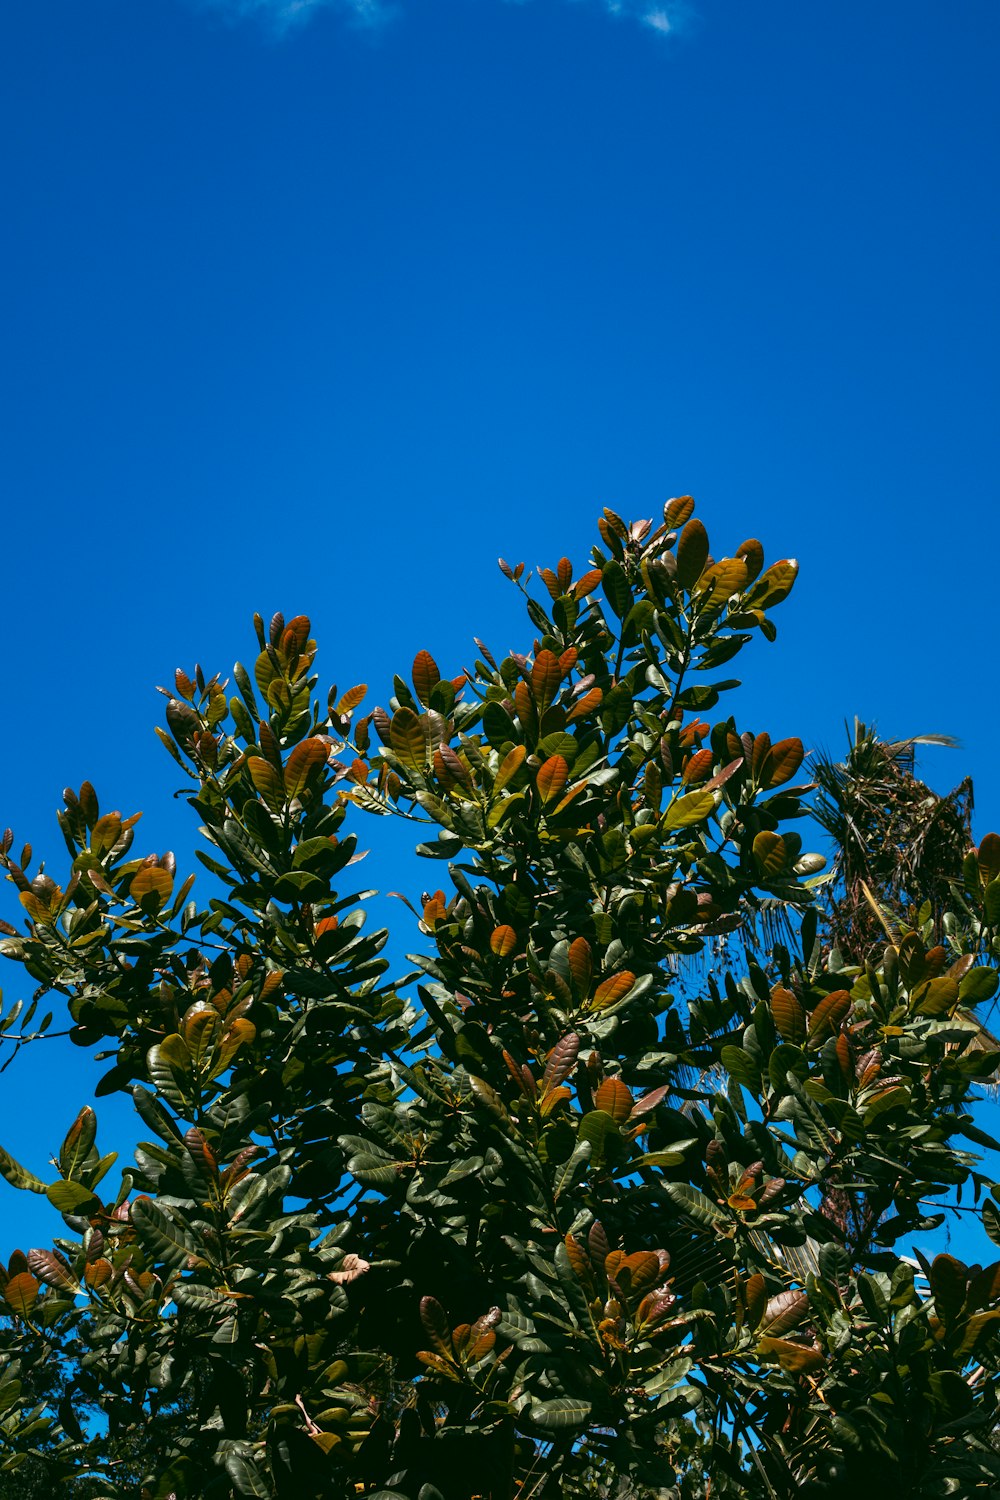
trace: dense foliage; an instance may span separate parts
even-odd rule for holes
[[[423,650],[388,704],[357,720],[364,688],[318,700],[308,619],[259,621],[255,670],[234,669],[235,686],[178,671],[161,737],[190,780],[190,802],[208,840],[209,895],[200,905],[169,854],[135,854],[136,818],[102,810],[92,785],[67,794],[60,822],[69,857],[62,884],[1,847],[28,921],[0,945],[71,1018],[74,1040],[111,1063],[97,1093],[128,1092],[148,1135],[109,1203],[94,1111],[85,1107],[69,1128],[49,1183],[0,1153],[0,1172],[18,1188],[46,1195],[66,1224],[54,1247],[12,1252],[0,1280],[0,1462],[12,1494],[347,1497],[387,1500],[835,1495],[891,1482],[899,1495],[995,1494],[1000,1270],[910,1252],[958,1195],[1000,1244],[1000,1216],[971,1147],[991,1145],[972,1120],[974,1088],[997,1069],[975,1014],[996,990],[1000,839],[990,835],[957,866],[952,917],[907,905],[908,888],[866,892],[885,937],[862,967],[831,945],[817,903],[818,859],[791,826],[809,811],[801,741],[703,719],[732,684],[719,676],[793,588],[795,563],[765,564],[756,540],[716,561],[689,497],[669,502],[661,527],[604,514],[591,568],[576,579],[567,559],[539,575],[548,597],[531,597],[522,567],[504,569],[523,592],[535,639],[500,661],[481,644],[473,672],[446,678]],[[417,902],[423,943],[414,974],[392,976],[349,880],[359,825],[369,812],[421,818],[441,885]],[[37,1036],[34,1002],[3,1017],[8,1039]],[[790,915],[794,941],[759,946],[775,912]]]

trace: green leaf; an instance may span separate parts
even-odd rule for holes
[[[1000,1213],[994,1203],[987,1199],[983,1205],[983,1227],[989,1238],[1000,1247]]]
[[[249,1458],[237,1453],[230,1453],[225,1459],[225,1468],[238,1494],[242,1496],[258,1497],[258,1500],[272,1500],[272,1490],[265,1481],[255,1463]]]
[[[959,984],[953,977],[947,975],[928,980],[917,986],[913,993],[912,1002],[918,1014],[928,1016],[938,1016],[950,1013],[959,1000],[960,989]]]
[[[282,775],[271,763],[260,757],[248,757],[247,764],[254,786],[266,804],[273,810],[280,810],[285,804],[285,791]]]
[[[964,1005],[975,1005],[991,999],[996,992],[1000,978],[996,970],[984,966],[970,969],[960,981],[959,990],[960,1003]]]
[[[427,766],[429,759],[429,744],[426,721],[405,705],[397,709],[391,721],[390,744],[393,751],[404,765],[411,769],[422,770]]]
[[[669,830],[691,827],[703,821],[711,815],[716,805],[716,794],[712,791],[703,789],[679,797],[667,808],[663,825]]]
[[[784,840],[778,834],[768,830],[763,830],[756,835],[753,842],[753,854],[766,878],[775,879],[784,871],[787,861],[787,853]]]
[[[8,1153],[0,1147],[0,1175],[13,1186],[19,1189],[41,1194],[46,1193],[46,1184],[32,1172],[22,1166]]]
[[[692,1185],[683,1183],[662,1182],[662,1189],[678,1209],[707,1228],[713,1228],[717,1225],[728,1222],[729,1216],[700,1190]]]
[[[95,1144],[97,1123],[94,1111],[89,1107],[84,1107],[68,1131],[59,1153],[59,1168],[62,1175],[67,1178],[77,1177],[79,1167],[85,1162]]]
[[[562,1432],[572,1429],[581,1429],[587,1424],[591,1410],[591,1403],[579,1398],[561,1397],[551,1400],[533,1404],[530,1409],[530,1417],[533,1424],[543,1429]]]
[[[97,1201],[90,1189],[72,1181],[58,1181],[46,1188],[46,1195],[51,1203],[62,1213],[74,1214],[82,1205]]]
[[[602,1110],[594,1110],[583,1116],[578,1128],[578,1141],[589,1145],[591,1149],[591,1164],[596,1168],[603,1166],[607,1155],[621,1140],[620,1128],[611,1115]]]
[[[755,1095],[759,1094],[761,1081],[760,1071],[750,1056],[743,1048],[733,1045],[727,1045],[721,1049],[720,1058],[723,1065],[733,1078]]]
[[[619,620],[623,620],[632,607],[633,599],[624,570],[617,561],[611,560],[603,567],[601,581],[603,591],[608,602]]]
[[[194,1252],[190,1237],[152,1199],[140,1198],[132,1204],[130,1217],[139,1239],[163,1265],[174,1268],[184,1265]]]

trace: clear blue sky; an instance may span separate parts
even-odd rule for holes
[[[0,820],[60,863],[54,812],[63,785],[93,779],[106,807],[145,808],[144,848],[175,847],[186,865],[193,839],[151,728],[175,664],[221,669],[252,653],[251,611],[312,614],[326,680],[370,682],[384,700],[391,675],[425,645],[450,669],[468,661],[474,632],[504,646],[528,643],[496,554],[535,564],[586,553],[601,505],[650,516],[669,495],[693,491],[720,552],[753,534],[803,567],[775,647],[756,646],[738,711],[747,725],[837,748],[845,717],[875,718],[890,736],[936,729],[960,736],[963,750],[929,755],[924,772],[943,790],[968,770],[977,777],[979,834],[1000,824],[996,771],[998,92],[1000,9],[993,0],[821,3],[600,4],[600,0],[400,0],[392,9],[306,4],[287,26],[269,0],[26,0],[4,7],[0,53],[0,297],[0,487],[3,505],[4,734],[0,738]],[[41,1168],[99,1071],[80,1053],[51,1046],[43,1085],[26,1057],[0,1078],[0,1141]],[[365,868],[384,889],[428,878],[375,853]],[[24,992],[17,969],[2,965],[7,997]],[[0,1183],[0,1216],[17,1203]]]

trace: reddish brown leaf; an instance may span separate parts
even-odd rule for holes
[[[790,780],[798,770],[804,757],[804,748],[801,740],[797,738],[788,738],[775,744],[763,758],[758,777],[760,784],[767,788],[773,788]]]
[[[694,511],[695,502],[692,496],[686,495],[669,500],[664,507],[664,520],[666,526],[670,531],[684,526],[688,522]]]
[[[429,705],[432,690],[442,678],[436,662],[428,651],[420,650],[414,660],[412,670],[412,678],[417,698],[425,708]]]
[[[407,768],[421,770],[426,767],[430,758],[426,721],[406,706],[401,706],[393,716],[390,728],[390,746]]]
[[[816,1039],[836,1031],[851,1009],[851,994],[846,990],[837,990],[825,996],[812,1011],[809,1018],[808,1031],[810,1039]]]
[[[765,731],[754,738],[750,764],[751,772],[755,780],[760,782],[762,778],[762,772],[771,752],[771,738]]]
[[[765,1314],[767,1303],[766,1283],[762,1274],[756,1273],[747,1280],[745,1291],[748,1324],[753,1329],[759,1326]]]
[[[753,583],[758,577],[764,564],[764,552],[761,543],[755,539],[748,539],[742,543],[736,551],[736,556],[743,560],[747,568],[747,583]]]
[[[709,540],[705,527],[699,519],[693,518],[687,522],[678,540],[676,551],[677,564],[676,579],[681,587],[690,591],[697,582],[705,567],[709,552]]]
[[[785,1042],[797,1044],[805,1037],[805,1015],[802,1007],[792,991],[776,984],[771,991],[770,1000],[770,1009],[777,1030]]]
[[[329,746],[327,741],[318,736],[306,739],[295,746],[291,752],[285,767],[284,776],[286,795],[289,800],[299,797],[311,782],[318,780],[319,775],[328,760]]]
[[[437,1300],[429,1295],[421,1298],[419,1306],[421,1322],[436,1351],[447,1360],[451,1362],[453,1355],[452,1336],[447,1318],[443,1308]]]
[[[575,1033],[569,1033],[558,1042],[548,1055],[545,1071],[543,1077],[543,1089],[550,1090],[563,1083],[575,1067],[580,1047],[580,1037]]]

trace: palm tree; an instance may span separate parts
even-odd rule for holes
[[[972,780],[966,777],[947,796],[938,795],[915,775],[915,747],[926,744],[954,746],[958,743],[949,736],[928,734],[895,741],[881,741],[875,728],[856,719],[846,758],[841,763],[820,752],[814,762],[813,775],[818,788],[813,815],[832,840],[833,854],[827,892],[827,915],[832,939],[847,962],[863,964],[885,945],[885,930],[871,899],[892,912],[912,913],[913,925],[924,907],[923,921],[933,916],[937,937],[954,882],[961,880],[962,862],[971,847]]]

